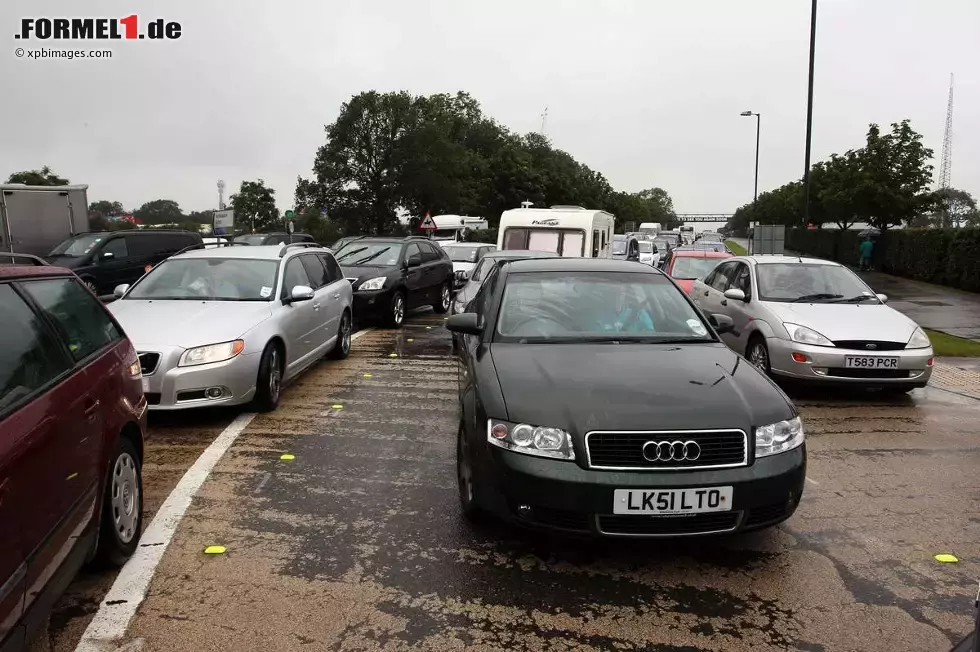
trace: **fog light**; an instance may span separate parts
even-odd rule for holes
[[[213,399],[220,398],[223,394],[223,389],[220,387],[212,387],[207,390],[207,396]]]
[[[806,355],[802,353],[797,352],[793,352],[792,355],[793,360],[798,363],[806,363],[810,361],[810,358]]]

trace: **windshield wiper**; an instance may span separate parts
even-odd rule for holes
[[[805,302],[829,300],[843,298],[844,295],[827,293],[817,293],[813,294],[805,295],[789,301],[793,303],[798,302]]]
[[[858,303],[865,300],[877,300],[876,296],[862,294],[850,298],[844,299],[839,299],[832,302],[836,303]]]
[[[354,254],[362,252],[368,248],[366,247],[361,247],[345,253],[338,258],[337,257],[338,262],[345,259],[350,256]]]
[[[349,264],[355,266],[360,265],[380,256],[383,253],[390,249],[390,247],[387,247],[369,256]]]

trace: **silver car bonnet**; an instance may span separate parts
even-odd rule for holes
[[[901,342],[907,342],[918,325],[903,314],[885,305],[879,304],[786,303],[780,302],[764,302],[765,307],[783,322],[790,322],[813,329],[832,341],[843,340],[871,340]]]
[[[185,348],[234,340],[258,324],[271,316],[273,302],[259,301],[138,300],[122,299],[106,305],[138,349],[141,344],[170,345]]]

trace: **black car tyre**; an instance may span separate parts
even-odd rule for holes
[[[143,490],[140,458],[135,446],[130,440],[120,437],[110,462],[100,518],[100,529],[98,542],[97,559],[109,565],[122,566],[135,552],[139,542],[143,524]]]
[[[281,396],[284,364],[283,355],[277,343],[269,342],[263,352],[257,379],[257,387],[254,401],[257,411],[268,412],[275,410],[278,405]]]
[[[479,520],[482,514],[476,500],[476,491],[473,481],[473,474],[469,446],[465,434],[464,426],[460,422],[457,441],[457,474],[461,512],[466,519],[474,522]]]
[[[392,296],[386,321],[388,327],[397,329],[403,325],[405,316],[406,309],[405,296],[401,290],[395,292]]]
[[[336,360],[342,360],[347,358],[350,353],[351,344],[352,322],[351,312],[345,310],[341,318],[337,338],[335,345],[329,354],[330,358]]]
[[[746,350],[745,356],[747,360],[766,374],[770,376],[771,370],[771,365],[768,348],[764,338],[760,334],[755,334],[750,337]]]
[[[85,286],[94,294],[98,297],[98,289],[93,279],[84,276],[81,280],[82,280]]]
[[[435,312],[440,314],[445,313],[449,310],[452,298],[452,290],[451,286],[448,282],[443,284],[440,290],[439,299],[437,302],[432,304],[432,307]]]

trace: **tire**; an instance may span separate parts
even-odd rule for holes
[[[446,283],[441,286],[439,298],[437,302],[432,304],[432,307],[435,313],[443,314],[449,311],[452,299],[452,289],[450,283]]]
[[[137,549],[143,525],[143,490],[141,468],[141,462],[135,446],[129,439],[121,437],[110,460],[100,520],[97,559],[109,565],[122,566]]]
[[[97,296],[99,296],[98,289],[94,281],[90,278],[85,277],[81,279],[83,283],[91,292]]]
[[[254,403],[257,410],[263,412],[271,412],[277,408],[282,394],[282,382],[284,365],[283,354],[277,344],[270,342],[265,348],[262,355],[257,379],[256,392]]]
[[[386,325],[390,328],[398,329],[403,325],[406,311],[405,295],[403,291],[399,290],[393,294],[385,321]]]
[[[461,513],[468,521],[475,522],[481,520],[482,512],[477,504],[476,491],[473,480],[472,464],[470,458],[469,445],[466,439],[464,425],[460,422],[457,440],[457,478]]]
[[[330,358],[336,360],[344,360],[349,356],[351,345],[352,319],[350,311],[345,310],[342,316],[338,330],[337,340],[334,347],[329,354]]]
[[[767,345],[764,338],[761,335],[755,334],[750,337],[746,350],[745,356],[747,360],[768,376],[771,376],[771,362]]]

